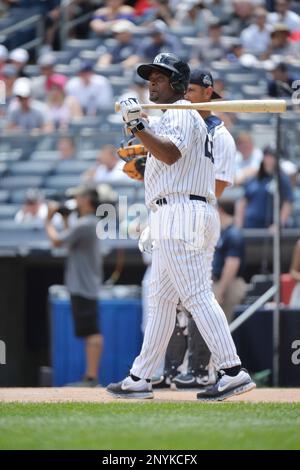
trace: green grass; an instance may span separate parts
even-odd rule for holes
[[[300,404],[261,404],[233,403],[211,404],[191,403],[179,404],[147,402],[137,403],[83,404],[78,403],[66,404],[0,404],[0,449],[152,449],[300,449]]]

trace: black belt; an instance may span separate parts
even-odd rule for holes
[[[192,200],[198,200],[207,203],[207,199],[206,198],[202,196],[194,195],[190,194],[192,195],[189,195],[189,199]],[[167,200],[166,198],[156,199],[155,203],[160,206],[167,204]]]

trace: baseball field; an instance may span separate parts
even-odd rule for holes
[[[43,389],[0,389],[0,449],[149,449],[153,450],[166,449],[300,449],[300,389],[258,389],[244,395],[219,403],[202,403],[195,401],[195,391],[179,392],[156,391],[155,400],[143,401],[117,401],[109,396],[103,389],[47,388]]]

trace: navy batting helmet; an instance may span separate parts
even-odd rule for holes
[[[155,71],[160,71],[165,74],[169,76],[171,88],[178,93],[183,94],[186,92],[189,83],[190,75],[190,69],[187,63],[180,60],[175,54],[169,53],[159,53],[154,59],[152,64],[145,64],[141,65],[137,68],[137,72],[140,76],[146,80],[150,80],[149,79],[151,72]]]

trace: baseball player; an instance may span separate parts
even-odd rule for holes
[[[233,138],[224,125],[220,118],[214,115],[209,111],[199,111],[207,126],[213,138],[213,150],[215,173],[215,193],[217,198],[220,198],[225,188],[233,184],[235,165],[236,146]],[[197,328],[193,318],[189,318],[188,323],[188,374],[178,374],[173,380],[178,388],[206,386],[210,380],[207,367],[210,359],[210,352],[207,347]],[[211,72],[197,68],[191,72],[190,81],[185,98],[193,103],[200,102],[208,102],[222,97],[214,90],[214,81]],[[172,349],[172,343],[170,343],[167,350],[168,356],[172,358],[169,362],[175,366],[175,370],[165,370],[165,374],[172,377],[177,368],[181,363],[179,358],[182,357],[182,351],[178,352],[178,360],[176,361],[177,352]],[[215,246],[209,256],[209,262],[211,268],[212,260]],[[178,334],[175,330],[173,335]]]
[[[215,243],[219,228],[218,216],[211,202],[215,200],[214,192],[215,180],[211,137],[201,116],[195,110],[169,110],[164,112],[154,132],[146,128],[141,118],[142,109],[136,99],[129,99],[121,102],[121,113],[127,126],[149,151],[145,171],[145,200],[150,212],[151,235],[153,240],[153,260],[149,290],[149,314],[141,353],[135,360],[128,377],[118,383],[108,385],[107,390],[116,397],[137,398],[153,398],[153,393],[150,379],[164,356],[175,325],[176,307],[180,298],[183,305],[192,315],[212,354],[212,360],[219,374],[216,384],[198,393],[197,398],[203,400],[222,400],[230,396],[248,391],[256,387],[248,373],[241,366],[225,315],[214,296],[211,287],[208,255]],[[167,103],[185,104],[184,96],[189,82],[190,72],[188,65],[172,54],[161,53],[149,64],[139,65],[137,73],[149,82],[150,100],[158,104]]]

